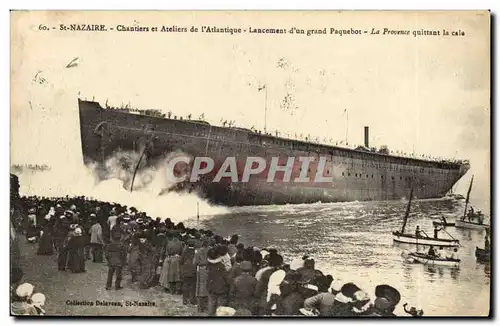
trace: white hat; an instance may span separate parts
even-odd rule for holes
[[[237,312],[236,311],[235,309],[230,307],[221,306],[216,309],[216,316],[235,316],[233,315]]]
[[[339,291],[340,293],[343,284],[340,280],[336,279],[334,279],[331,283],[329,289],[334,291],[338,293]]]
[[[290,269],[293,270],[297,270],[302,267],[303,267],[304,263],[304,259],[303,261],[302,258],[296,258],[298,259],[294,259],[290,264]]]
[[[34,288],[34,287],[32,284],[28,283],[24,283],[20,285],[19,285],[16,290],[16,295],[22,298],[25,297],[29,297],[32,295]]]
[[[41,293],[36,293],[32,295],[31,300],[33,304],[33,305],[38,306],[44,306],[46,299],[45,295]]]
[[[72,210],[76,210],[76,206],[74,205],[73,205],[69,208]]]

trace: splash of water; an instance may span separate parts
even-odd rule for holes
[[[200,215],[205,216],[225,213],[227,208],[214,206],[199,198],[196,194],[174,193],[159,194],[173,186],[167,182],[164,163],[153,167],[141,167],[134,180],[134,192],[129,192],[135,166],[123,163],[138,162],[141,152],[118,152],[105,163],[107,175],[103,181],[97,177],[96,166],[84,166],[83,161],[79,128],[79,119],[77,103],[78,94],[76,86],[80,80],[78,75],[72,75],[63,69],[50,67],[42,71],[35,71],[37,78],[44,77],[43,83],[26,80],[27,89],[20,93],[12,109],[12,129],[11,164],[47,164],[51,170],[41,171],[24,170],[18,173],[20,184],[20,194],[50,197],[79,196],[91,197],[98,200],[133,206],[155,217],[170,218],[175,221],[179,221],[196,216],[198,203]]]

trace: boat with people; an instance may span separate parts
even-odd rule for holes
[[[418,236],[411,234],[402,234],[396,230],[393,234],[393,240],[396,242],[419,245],[427,245],[447,247],[460,247],[459,240],[455,239],[448,239],[440,238],[436,239],[431,237],[422,236]]]
[[[483,249],[478,247],[476,247],[475,255],[478,262],[490,262],[490,250]]]
[[[407,255],[406,260],[410,262],[418,263],[426,265],[436,266],[459,267],[460,263],[460,259],[456,259],[447,257],[442,257],[430,255],[425,253],[417,252],[409,252]]]
[[[470,195],[473,183],[474,176],[472,176],[469,188],[468,190],[465,204],[464,213],[461,219],[457,219],[455,222],[455,227],[459,228],[463,228],[481,230],[485,230],[491,227],[487,224],[483,223],[485,218],[484,214],[479,210],[475,212],[472,206],[468,207],[470,198]],[[469,210],[466,209],[469,208]]]
[[[424,231],[420,230],[418,225],[414,234],[409,233],[405,233],[405,229],[410,211],[412,199],[413,199],[413,189],[411,189],[409,200],[405,214],[403,223],[401,231],[393,231],[393,240],[396,242],[409,244],[424,245],[429,245],[447,247],[459,247],[459,240],[453,238],[449,239],[434,237],[430,237],[426,235]]]
[[[457,220],[455,223],[455,227],[459,228],[463,228],[480,230],[484,230],[489,229],[490,226],[486,224],[479,223],[466,221],[462,220]]]

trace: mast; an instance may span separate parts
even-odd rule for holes
[[[199,201],[197,201],[197,225],[199,228]]]
[[[474,176],[472,176],[469,188],[468,190],[466,199],[464,212],[463,219],[464,220],[466,215],[467,209],[467,208],[469,201],[470,194],[472,187]]]
[[[413,188],[411,188],[411,190],[409,200],[405,214],[404,219],[403,225],[401,230],[401,234],[404,234],[405,229],[407,222],[407,220],[409,216],[411,204],[413,193]]]

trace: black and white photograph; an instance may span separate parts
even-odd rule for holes
[[[10,23],[10,315],[46,317],[135,316],[148,317],[294,317],[311,319],[325,317],[491,317],[491,121],[491,14],[488,10],[462,11],[56,11],[11,10]]]

